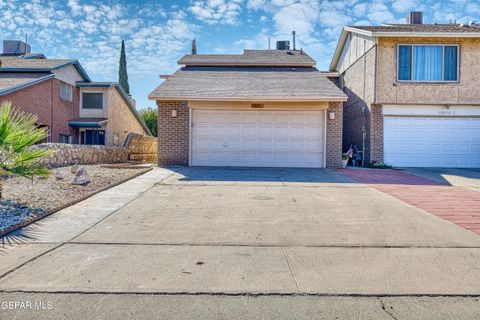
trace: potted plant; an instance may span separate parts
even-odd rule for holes
[[[348,155],[346,154],[348,153],[343,153],[342,156],[342,167],[345,168],[347,166],[349,159]]]

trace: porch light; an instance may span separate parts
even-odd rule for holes
[[[331,120],[335,120],[335,112],[329,112],[329,119]]]

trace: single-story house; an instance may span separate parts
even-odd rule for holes
[[[152,100],[156,100],[158,108],[158,160],[161,165],[221,166],[276,167],[337,167],[341,165],[342,143],[343,103],[348,98],[333,82],[315,68],[316,62],[306,53],[300,50],[290,50],[287,46],[286,50],[246,50],[241,54],[195,54],[187,54],[177,62],[183,66],[169,77],[148,96]]]

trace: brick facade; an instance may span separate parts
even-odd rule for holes
[[[330,102],[329,107],[327,111],[327,126],[326,130],[327,134],[326,139],[326,166],[335,168],[336,167],[341,167],[342,147],[343,125],[343,102]],[[335,119],[330,119],[329,114],[333,111],[335,115]]]
[[[176,165],[189,165],[189,136],[190,114],[188,106],[186,101],[157,101],[158,111],[158,162],[159,166]],[[176,117],[171,116],[174,109],[177,113]]]
[[[187,101],[157,101],[158,111],[158,163],[161,166],[176,165],[189,165],[189,136],[190,114]],[[343,102],[330,102],[327,112],[326,161],[326,167],[341,167],[342,143],[343,113]],[[331,120],[327,115],[331,112],[335,112],[335,119]],[[176,110],[177,116],[172,118],[172,110]]]
[[[60,99],[60,81],[56,79],[50,79],[26,88],[9,93],[0,97],[0,103],[10,101],[14,107],[25,112],[35,114],[38,118],[38,124],[48,126],[50,134],[50,142],[59,142],[59,134],[71,135],[75,144],[76,141],[75,132],[68,124],[68,120],[78,117],[79,109],[79,89],[73,86],[73,102],[68,102]]]
[[[384,143],[383,122],[382,105],[373,104],[371,105],[370,120],[370,131],[369,139],[370,161],[375,162],[384,162]]]

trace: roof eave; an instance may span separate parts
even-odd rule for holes
[[[331,97],[308,97],[302,98],[280,97],[220,97],[206,97],[184,96],[157,96],[152,94],[148,96],[149,100],[166,101],[170,100],[193,101],[247,101],[276,102],[287,101],[310,102],[343,102],[347,101],[347,96]]]
[[[449,32],[372,32],[373,36],[378,37],[420,37],[443,38],[480,38],[480,32],[471,33],[463,32],[459,33]]]
[[[335,71],[336,68],[341,54],[346,41],[349,33],[351,32],[349,27],[344,27],[341,34],[338,42],[331,62],[329,68],[330,71]]]
[[[0,90],[0,96],[29,87],[39,83],[55,77],[55,75],[53,74],[49,74],[49,75],[35,79],[35,80],[25,83],[11,87],[10,87],[6,89]]]
[[[315,62],[303,63],[274,63],[276,64],[270,63],[232,63],[224,62],[226,63],[214,62],[216,63],[208,62],[197,62],[193,63],[185,62],[183,63],[178,63],[181,65],[190,66],[192,67],[197,66],[201,66],[208,67],[206,66],[216,67],[220,66],[224,67],[228,66],[235,67],[293,67],[291,68],[298,67],[315,67]]]

